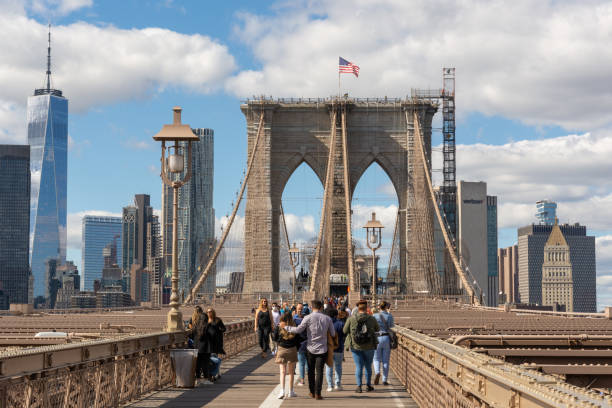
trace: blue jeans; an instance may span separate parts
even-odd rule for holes
[[[378,336],[378,345],[373,358],[375,374],[379,375],[381,371],[380,367],[382,363],[382,375],[383,383],[387,381],[389,369],[390,351],[391,351],[390,344],[390,336]]]
[[[333,360],[334,360],[333,368],[335,373],[335,386],[341,386],[342,370],[343,352],[334,352]],[[332,368],[326,365],[326,378],[328,386],[332,388]]]
[[[216,376],[219,372],[221,363],[221,359],[215,355],[211,355],[210,358],[210,365],[209,372],[210,376]]]
[[[366,385],[371,385],[372,367],[372,363],[375,349],[367,350],[357,350],[351,349],[351,350],[356,367],[355,377],[356,375],[356,382],[358,386],[362,386],[362,373],[365,368],[366,381]]]
[[[307,361],[306,352],[298,352],[298,363],[299,375],[300,379],[304,379],[305,377],[305,373],[307,369],[308,366]]]

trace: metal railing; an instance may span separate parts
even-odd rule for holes
[[[507,363],[414,331],[402,328],[393,329],[398,336],[399,347],[391,352],[391,369],[420,407],[534,407],[612,407],[612,396],[606,395],[568,384],[558,377],[544,374],[528,368]]]
[[[118,339],[83,342],[76,345],[52,346],[16,351],[0,358],[0,408],[54,408],[115,407],[140,397],[144,394],[172,385],[175,373],[170,356],[171,349],[183,347],[187,344],[188,332],[175,332],[162,332],[144,335],[122,337]],[[254,321],[249,319],[228,324],[224,339],[224,347],[228,357],[235,355],[255,344]]]

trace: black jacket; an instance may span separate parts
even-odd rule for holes
[[[198,344],[198,353],[207,353],[226,354],[223,348],[223,339],[226,328],[221,319],[217,318],[216,322],[208,323],[206,318],[200,320],[197,328]]]

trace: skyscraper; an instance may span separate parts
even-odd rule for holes
[[[457,190],[457,229],[459,248],[459,253],[468,266],[470,272],[483,292],[485,305],[492,306],[497,306],[497,290],[498,286],[497,267],[497,204],[496,197],[487,195],[487,187],[485,182],[472,182],[460,181]]]
[[[192,143],[192,176],[189,182],[179,189],[178,210],[178,253],[179,291],[186,295],[192,286],[198,279],[214,249],[215,241],[214,233],[215,219],[213,204],[214,148],[214,133],[212,129],[199,128],[192,131],[200,138],[198,142]],[[172,262],[172,220],[173,196],[171,187],[164,185],[162,192],[163,250],[165,261],[166,271],[170,271]],[[199,291],[205,293],[214,293],[216,285],[216,275],[214,267]],[[187,151],[187,142],[181,142],[182,149],[185,155]],[[188,160],[184,160],[184,171],[187,170]],[[172,177],[183,177],[184,173]]]
[[[500,248],[498,251],[498,259],[499,291],[502,296],[502,302],[507,303],[519,303],[518,294],[518,245],[505,248]]]
[[[101,216],[85,215],[82,220],[82,260],[81,267],[83,279],[81,281],[81,290],[88,291],[93,290],[94,280],[102,280],[102,271],[105,266],[104,253],[104,249],[110,244],[116,243],[117,239],[121,243],[122,223],[122,217]],[[114,247],[117,252],[115,255],[115,260],[121,258],[121,248]]]
[[[555,305],[557,304],[565,306],[565,311],[569,312],[573,312],[573,289],[572,266],[570,259],[570,249],[556,221],[544,247],[542,271],[542,305]]]
[[[497,259],[498,239],[497,216],[497,196],[486,196],[487,206],[487,256],[488,288],[487,290],[488,306],[498,306],[498,266]]]
[[[140,271],[133,274],[128,280],[132,287],[132,282],[136,284],[138,293],[133,292],[134,289],[130,288],[130,291],[135,294],[134,301],[148,301],[150,284],[147,273],[141,273],[147,266],[147,232],[150,223],[158,222],[156,217],[153,214],[153,209],[150,205],[150,196],[145,194],[136,194],[134,200],[134,206],[123,207],[122,230],[122,245],[123,249],[122,260],[122,267],[124,274],[132,274],[132,271]],[[138,268],[134,269],[133,265],[138,265]]]
[[[574,312],[596,312],[596,270],[595,237],[586,235],[586,227],[577,223],[572,225],[566,224],[558,225],[569,247],[570,261],[572,268]],[[544,261],[544,248],[553,228],[553,225],[541,225],[534,224],[527,226],[518,229],[519,275],[519,295],[522,303],[543,304],[542,297],[542,268]]]
[[[51,88],[50,32],[47,60],[46,87],[34,90],[34,95],[29,97],[27,103],[28,142],[30,146],[31,198],[30,206],[31,250],[30,262],[34,281],[34,296],[45,295],[45,262],[49,259],[59,259],[63,264],[66,256],[67,176],[67,148],[68,100],[62,96],[62,91]]]
[[[9,303],[28,303],[28,291],[30,271],[29,264],[29,238],[30,182],[30,147],[26,145],[0,145],[0,281],[2,290],[8,297]]]
[[[554,225],[556,218],[556,213],[557,205],[555,202],[547,200],[541,200],[536,202],[536,208],[537,210],[536,217],[538,220],[540,225]]]
[[[137,256],[137,231],[138,227],[137,220],[137,207],[133,206],[123,207],[122,214],[122,252],[121,263],[122,269],[125,273],[129,272],[132,264],[134,264]]]

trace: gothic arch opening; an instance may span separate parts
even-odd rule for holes
[[[308,162],[304,160],[295,169],[288,178],[282,192],[281,199],[284,214],[285,224],[280,219],[279,226],[280,231],[279,238],[280,245],[279,256],[279,291],[292,292],[292,270],[286,245],[295,243],[300,250],[299,262],[296,266],[296,292],[305,291],[307,282],[306,278],[308,273],[316,245],[318,236],[323,194],[324,190],[322,182]]]
[[[362,293],[370,293],[372,278],[372,252],[367,246],[365,230],[362,228],[371,217],[372,212],[376,212],[376,218],[383,224],[382,237],[382,246],[376,251],[377,293],[382,294],[389,293],[399,286],[401,267],[399,249],[399,236],[393,246],[399,205],[398,193],[388,173],[377,161],[373,160],[358,177],[352,197],[352,223],[353,239],[355,247],[355,268],[360,277],[360,285]]]

